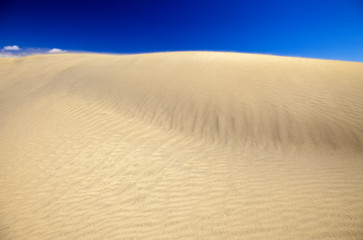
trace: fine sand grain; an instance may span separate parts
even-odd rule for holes
[[[143,239],[274,239],[278,240],[311,239],[363,240],[363,63],[346,62],[246,54],[207,52],[175,52],[133,55],[62,54],[32,56],[21,58],[0,58],[0,240],[49,239]]]

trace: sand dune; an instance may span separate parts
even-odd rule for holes
[[[363,239],[363,63],[359,63],[235,53],[199,52],[176,52],[132,55],[65,54],[32,56],[21,58],[0,58],[0,239],[358,239]]]

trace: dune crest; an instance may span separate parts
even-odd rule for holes
[[[131,55],[67,54],[30,56],[22,58],[0,58],[0,239],[89,239],[93,238],[124,239],[264,239],[273,236],[278,239],[360,239],[363,235],[361,225],[363,221],[363,174],[363,63],[219,52],[173,52]]]
[[[122,111],[124,109],[158,125],[182,131],[192,136],[203,137],[213,141],[236,142],[240,144],[277,145],[286,148],[292,145],[309,145],[310,147],[347,148],[358,151],[363,149],[363,133],[362,114],[356,110],[363,108],[362,81],[363,72],[361,63],[357,63],[244,54],[195,52],[183,52],[124,56],[80,55],[76,58],[72,55],[50,56],[38,56],[22,59],[13,64],[15,68],[39,58],[45,64],[39,64],[37,71],[42,78],[42,69],[46,68],[45,80],[39,84],[47,85],[57,82],[51,91],[64,91],[84,97],[93,97],[93,101],[108,101],[110,106]]]

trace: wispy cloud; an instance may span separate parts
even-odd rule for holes
[[[19,46],[15,45],[12,46],[8,45],[10,46],[6,46],[2,49],[7,50],[16,51],[21,49]]]
[[[0,48],[0,57],[20,57],[32,55],[45,54],[51,54],[64,53],[69,52],[69,51],[57,48],[51,48],[53,49],[45,48],[20,48],[19,46],[15,45],[12,46],[10,45],[2,48]]]
[[[67,51],[61,49],[55,48],[52,49],[47,52],[50,53],[62,53]]]

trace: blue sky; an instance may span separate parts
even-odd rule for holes
[[[46,49],[57,48],[73,51],[84,51],[108,53],[137,53],[167,51],[201,50],[245,52],[355,61],[363,62],[363,0],[252,0],[248,1],[240,0],[126,0],[79,1],[73,0],[46,1],[2,0],[0,4],[0,48],[9,45],[17,45],[22,48],[35,48]]]

